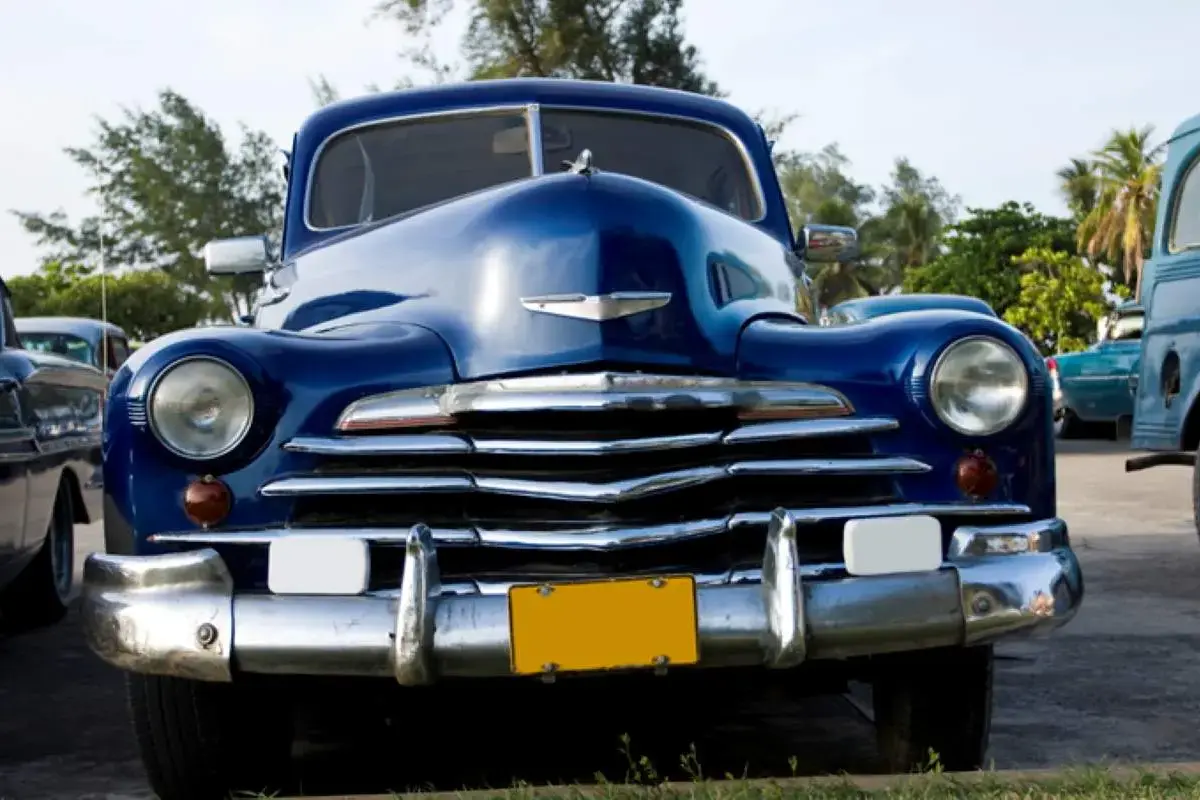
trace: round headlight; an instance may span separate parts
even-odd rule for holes
[[[966,435],[983,436],[997,433],[1012,424],[1023,410],[1028,394],[1029,377],[1024,363],[1013,349],[998,340],[985,337],[967,337],[953,344],[945,350],[935,365],[931,377],[931,394],[933,406],[940,419],[953,430]]]
[[[249,432],[254,412],[254,403],[251,389],[242,374],[225,362],[211,358],[202,357],[185,359],[168,368],[157,380],[151,390],[148,405],[149,418],[152,430],[163,445],[178,455],[193,459],[212,459],[227,454],[239,445]]]

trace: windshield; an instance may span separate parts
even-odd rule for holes
[[[416,118],[362,128],[337,135],[321,152],[314,168],[307,213],[310,226],[317,230],[355,225],[383,219],[534,174],[534,161],[529,154],[528,122],[523,109],[514,111]],[[749,166],[738,144],[719,129],[689,120],[605,111],[588,111],[542,108],[541,117],[544,171],[560,171],[584,149],[592,151],[596,170],[622,173],[649,180],[705,201],[747,220],[761,219],[764,211]]]
[[[1144,314],[1139,313],[1116,317],[1108,329],[1106,338],[1111,341],[1120,341],[1137,340],[1141,338],[1144,324]]]
[[[93,348],[86,340],[70,334],[52,333],[24,333],[19,335],[26,350],[50,353],[68,358],[88,364],[94,365]]]

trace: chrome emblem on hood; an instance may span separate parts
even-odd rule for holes
[[[669,303],[672,295],[668,292],[616,292],[604,295],[565,294],[537,296],[521,298],[522,306],[529,311],[592,321],[604,321],[621,318],[661,308]]]

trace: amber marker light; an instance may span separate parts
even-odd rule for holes
[[[185,491],[183,501],[184,510],[188,518],[197,525],[207,528],[218,524],[228,516],[232,506],[232,495],[227,485],[210,474],[190,482]]]
[[[994,462],[980,449],[966,454],[959,459],[955,466],[955,481],[959,489],[968,496],[974,499],[981,499],[991,495],[998,485],[998,472]]]

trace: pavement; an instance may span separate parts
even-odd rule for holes
[[[1191,472],[1183,467],[1163,467],[1126,475],[1124,446],[1110,442],[1068,442],[1061,445],[1058,464],[1059,512],[1068,522],[1085,571],[1086,597],[1078,617],[1053,637],[1001,646],[990,756],[998,769],[1034,769],[1100,763],[1200,761],[1200,565],[1200,545],[1191,518]],[[124,800],[150,798],[133,745],[120,674],[93,657],[83,643],[75,611],[62,624],[0,641],[0,799],[101,798]],[[552,777],[589,781],[597,768],[615,780],[623,780],[614,737],[590,750],[571,738],[572,709],[538,708],[533,720],[491,715],[468,697],[442,698],[431,713],[454,723],[445,729],[428,728],[418,709],[411,709],[419,734],[393,747],[373,729],[362,729],[356,743],[328,745],[317,741],[300,744],[302,791],[312,795],[395,790],[425,786],[442,789],[479,788],[520,778],[535,782]],[[852,698],[831,697],[804,701],[780,724],[796,726],[808,743],[793,766],[770,756],[771,729],[751,726],[736,729],[737,758],[774,762],[750,764],[753,773],[875,772],[871,728]],[[78,559],[103,545],[98,525],[77,527]],[[502,725],[532,722],[538,738],[518,740]],[[743,771],[737,765],[704,765],[709,775]],[[501,759],[487,758],[495,743],[508,740]],[[473,763],[492,760],[491,769],[477,773]],[[403,783],[395,775],[399,763],[405,764]]]

